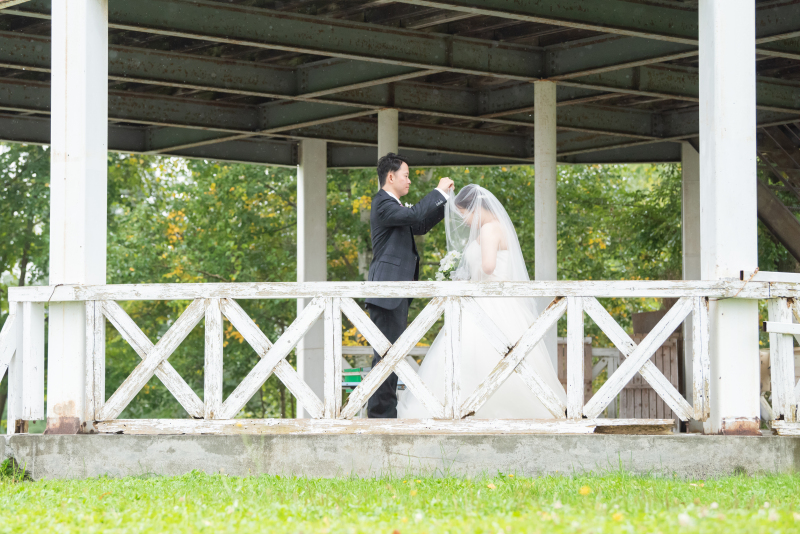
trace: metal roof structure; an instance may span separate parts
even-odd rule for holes
[[[533,163],[533,82],[545,78],[558,83],[558,160],[567,163],[680,161],[680,141],[695,139],[699,133],[698,0],[401,0],[109,0],[109,149],[118,151],[174,155],[280,165],[297,165],[297,140],[313,138],[329,140],[328,167],[372,167],[377,157],[377,111],[391,107],[400,110],[399,145],[419,165]],[[51,0],[0,1],[0,139],[19,142],[49,143]],[[758,127],[785,126],[787,133],[800,132],[800,1],[756,0]]]

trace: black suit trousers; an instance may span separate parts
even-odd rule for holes
[[[366,305],[371,319],[392,345],[407,328],[409,304],[412,299],[403,299],[397,308],[391,310],[373,305]],[[368,418],[397,418],[397,396],[396,392],[398,377],[394,372],[385,380],[368,401]],[[374,353],[372,363],[373,369],[381,359],[378,354]]]

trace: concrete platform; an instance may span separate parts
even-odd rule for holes
[[[354,476],[369,477],[407,474],[473,476],[500,471],[525,475],[566,474],[624,469],[634,473],[699,478],[745,473],[784,473],[800,471],[800,437],[751,437],[686,435],[664,436],[596,435],[504,435],[479,436],[425,435],[418,436],[374,435],[305,436],[301,435],[239,435],[235,436],[18,435],[0,438],[0,458],[12,457],[36,479],[139,475],[180,475],[195,469],[241,476],[262,474],[301,475],[312,477]]]

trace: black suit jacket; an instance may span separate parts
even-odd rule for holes
[[[419,279],[419,257],[413,236],[425,234],[444,218],[445,199],[441,192],[435,189],[429,193],[418,203],[410,208],[405,207],[385,191],[381,189],[373,198],[370,218],[373,258],[369,271],[368,281],[415,281]],[[392,310],[400,304],[402,298],[384,299],[369,298],[365,301],[369,304]]]

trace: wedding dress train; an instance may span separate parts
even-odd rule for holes
[[[462,312],[461,374],[460,385],[461,397],[459,405],[484,381],[502,358],[486,339],[483,328],[476,317],[465,308]],[[554,418],[517,374],[513,373],[475,414],[475,418],[498,419],[550,419]],[[477,302],[511,342],[515,343],[536,319],[535,308],[531,299],[505,298],[476,298]],[[469,270],[469,279],[473,281],[497,281],[514,279],[508,250],[498,251],[495,271],[490,276],[482,273],[481,248],[477,241],[473,240],[465,247],[463,261]],[[428,388],[440,401],[444,402],[444,337],[441,331],[432,344],[419,369],[419,375]],[[526,356],[527,362],[565,404],[566,395],[543,343],[538,343]],[[433,417],[414,396],[409,389],[398,394],[398,418],[417,419]]]

